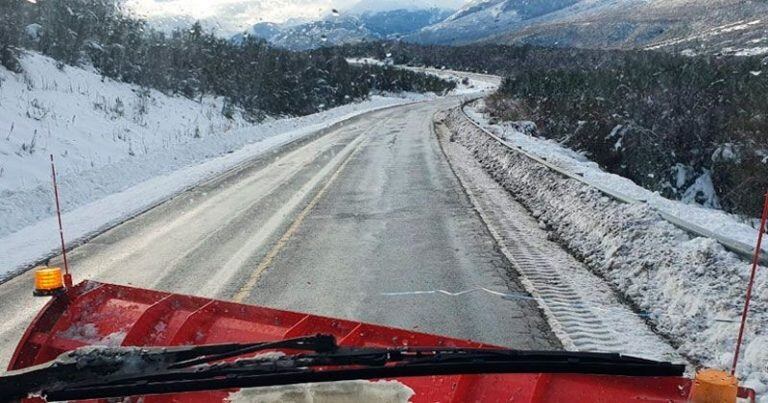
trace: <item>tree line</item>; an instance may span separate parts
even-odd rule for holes
[[[120,0],[37,0],[36,4],[24,0],[3,0],[0,4],[0,63],[10,70],[19,71],[21,67],[18,58],[20,48],[35,50],[68,65],[92,65],[106,77],[192,98],[208,95],[224,96],[227,102],[223,113],[230,114],[235,106],[242,108],[253,120],[268,115],[304,115],[365,98],[373,92],[389,91],[442,92],[453,88],[454,84],[434,77],[377,66],[358,67],[349,65],[340,52],[329,50],[312,53],[296,53],[272,48],[262,40],[248,36],[236,43],[204,30],[199,23],[166,34],[153,29],[144,21],[126,13]]]

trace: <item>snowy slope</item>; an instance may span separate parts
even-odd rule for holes
[[[69,239],[73,242],[119,221],[198,182],[279,145],[364,111],[424,99],[429,96],[375,97],[365,103],[349,105],[306,117],[266,121],[258,125],[249,124],[237,114],[231,121],[221,114],[222,100],[207,98],[200,103],[181,97],[169,97],[155,91],[145,91],[138,87],[105,79],[93,71],[64,66],[60,70],[52,59],[31,52],[23,58],[25,74],[14,74],[0,67],[0,122],[3,126],[0,142],[0,278],[20,267],[34,262],[55,249],[54,206],[50,182],[49,154],[55,155]]]
[[[475,0],[470,2],[444,21],[424,28],[418,32],[407,37],[408,40],[423,43],[449,44],[456,43],[465,43],[483,39],[512,29],[520,24],[523,19],[514,9],[505,9],[506,0]]]
[[[229,121],[220,113],[222,106],[221,100],[208,98],[199,103],[180,97],[167,97],[160,93],[110,81],[91,71],[64,66],[60,70],[55,61],[37,54],[29,54],[22,62],[26,72],[18,76],[0,68],[0,121],[3,125],[0,143],[0,191],[3,196],[0,202],[0,237],[50,215],[52,206],[48,197],[50,177],[48,162],[49,153],[55,154],[63,185],[69,189],[69,197],[63,202],[66,211],[76,204],[111,193],[154,174],[148,166],[169,167],[180,164],[183,159],[195,159],[195,155],[176,156],[177,160],[164,161],[163,155],[173,154],[182,149],[198,148],[197,154],[214,154],[232,146],[230,132],[248,124],[238,116]],[[125,166],[126,162],[137,167],[136,172],[118,172],[116,166]],[[23,206],[24,214],[17,213]]]
[[[370,38],[372,39],[377,37],[374,33],[367,29],[360,19],[354,16],[330,17],[326,19],[307,23],[279,30],[277,33],[266,39],[272,45],[286,49],[298,51],[339,44],[352,44],[361,42]]]
[[[489,39],[502,34],[516,31],[533,24],[565,17],[585,8],[597,8],[616,1],[633,1],[631,0],[543,0],[539,1],[519,0],[474,0],[469,2],[454,14],[442,22],[425,28],[407,39],[419,42],[445,44],[466,43]]]
[[[714,26],[696,30],[690,34],[659,41],[647,47],[649,49],[670,49],[679,51],[686,55],[694,55],[700,53],[708,53],[715,52],[729,55],[742,56],[756,56],[768,54],[768,19],[756,16],[744,19],[733,19]]]
[[[676,51],[690,50],[699,53],[717,53],[736,54],[740,51],[748,51],[764,46],[768,33],[768,21],[762,18],[768,11],[768,3],[749,0],[616,0],[597,7],[574,9],[566,15],[554,15],[547,21],[541,21],[519,30],[515,30],[492,39],[497,42],[508,43],[556,44],[560,46],[623,48],[652,47]]]
[[[399,65],[394,65],[394,67],[425,74],[433,75],[447,81],[451,81],[456,83],[456,87],[451,94],[460,95],[474,95],[489,94],[497,90],[501,84],[502,79],[498,76],[475,73],[471,73],[445,69],[441,69],[426,67],[414,67]],[[366,65],[366,64],[377,65],[388,65],[392,60],[384,61],[371,58],[348,58],[347,62],[351,64]]]
[[[564,46],[590,48],[639,48],[648,47],[693,53],[722,53],[743,56],[768,53],[768,19],[762,18],[768,11],[768,2],[755,0],[496,0],[472,0],[445,21],[426,27],[405,39],[416,42],[444,44],[460,44],[483,42],[510,44],[523,43],[545,46]]]

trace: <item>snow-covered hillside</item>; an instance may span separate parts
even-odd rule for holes
[[[523,29],[515,30],[493,40],[504,43],[555,44],[559,46],[571,46],[593,48],[628,48],[651,47],[674,51],[685,51],[697,53],[721,53],[745,56],[759,52],[768,37],[768,22],[761,18],[768,10],[768,4],[760,1],[724,0],[612,0],[604,2],[600,7],[585,7],[585,1],[580,3],[544,21],[537,21]]]
[[[67,66],[58,67],[56,61],[36,54],[30,54],[22,60],[25,72],[17,75],[0,68],[0,120],[3,134],[0,143],[0,190],[3,196],[0,205],[0,237],[51,214],[52,205],[49,200],[50,168],[47,163],[50,154],[54,154],[62,180],[69,193],[64,202],[64,208],[113,192],[155,174],[156,169],[163,170],[197,158],[202,154],[214,154],[233,146],[231,132],[248,124],[236,113],[231,120],[222,115],[222,99],[205,98],[200,102],[180,97],[168,97],[158,92],[106,80],[95,72]],[[23,214],[19,214],[19,207],[24,207]],[[177,150],[185,150],[184,156]]]
[[[419,42],[444,44],[459,43],[466,43],[488,39],[505,33],[517,31],[536,22],[552,20],[565,16],[580,9],[600,7],[609,2],[614,2],[618,0],[544,0],[535,2],[524,0],[472,0],[443,22],[427,27],[407,38]]]
[[[721,53],[742,56],[768,53],[768,20],[760,17],[768,11],[768,4],[759,1],[725,0],[543,0],[539,1],[517,0],[472,0],[443,22],[429,26],[407,37],[409,41],[443,44],[461,44],[477,42],[486,42],[510,44],[523,43],[546,46],[597,48],[635,48],[648,47],[699,53]]]
[[[676,37],[653,44],[647,49],[670,49],[679,51],[685,55],[693,55],[715,51],[722,54],[740,56],[756,56],[768,54],[768,19],[752,16],[746,19],[736,20],[731,20],[724,24],[695,30],[688,35]]]
[[[398,68],[435,76],[447,81],[451,81],[456,83],[456,88],[451,92],[456,95],[471,95],[490,94],[498,89],[501,84],[502,78],[498,76],[458,71],[446,69],[441,69],[426,67],[415,67],[399,65],[393,65]],[[348,58],[347,63],[359,65],[391,65],[391,59],[384,61],[371,58]]]
[[[279,30],[272,36],[265,38],[269,43],[281,48],[298,51],[339,44],[351,44],[358,43],[370,38],[375,38],[375,34],[366,28],[362,22],[356,17],[331,17],[327,19],[308,23]]]
[[[372,97],[369,101],[348,105],[305,117],[278,120],[270,119],[256,125],[250,124],[236,111],[230,120],[222,114],[223,100],[212,98],[197,100],[167,96],[159,92],[109,80],[90,70],[58,65],[53,59],[30,52],[21,58],[25,72],[17,75],[0,66],[0,125],[0,224],[0,276],[39,259],[56,246],[52,218],[54,207],[50,178],[49,154],[53,154],[56,160],[64,212],[77,213],[66,221],[70,242],[127,217],[185,188],[269,149],[349,117],[372,109],[415,101],[429,96]]]

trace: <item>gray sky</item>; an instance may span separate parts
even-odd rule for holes
[[[467,0],[127,0],[128,6],[138,14],[151,20],[166,20],[174,18],[214,21],[224,31],[241,31],[258,22],[282,22],[291,18],[312,19],[328,14],[333,8],[342,12],[355,8],[376,9],[420,6],[424,7],[435,6],[450,8],[457,8]]]

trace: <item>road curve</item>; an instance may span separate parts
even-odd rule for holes
[[[69,256],[76,279],[90,279],[340,317],[477,340],[522,349],[554,349],[560,347],[534,301],[528,300],[513,268],[500,251],[450,169],[430,126],[433,113],[459,103],[455,98],[443,99],[370,113],[328,133],[286,146],[242,168],[196,187],[72,250]],[[4,368],[22,332],[46,300],[31,298],[31,272],[0,285],[0,316],[5,321],[0,328],[0,366]],[[472,291],[456,296],[438,292]]]

